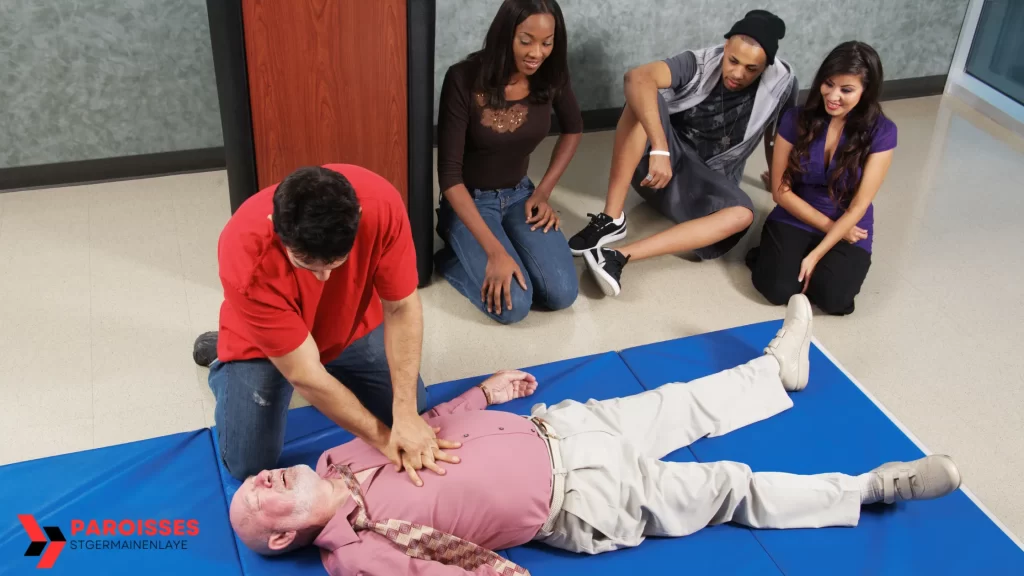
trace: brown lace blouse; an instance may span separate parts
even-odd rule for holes
[[[552,109],[557,116],[561,131],[566,134],[582,132],[583,124],[580,110],[570,84],[558,93],[552,101],[545,104],[535,104],[526,99],[509,102],[507,108],[500,110],[485,108],[483,96],[471,93],[475,83],[474,64],[462,61],[448,69],[441,90],[438,121],[438,147],[437,166],[439,186],[442,192],[461,182],[471,191],[475,189],[488,190],[515,187],[527,173],[530,155],[550,130]]]

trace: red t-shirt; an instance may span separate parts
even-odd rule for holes
[[[257,193],[240,206],[222,231],[218,247],[219,272],[225,298],[221,308],[217,358],[222,362],[282,356],[297,349],[310,333],[316,342],[324,364],[335,359],[348,345],[369,333],[383,322],[382,300],[397,301],[412,295],[418,284],[415,250],[405,205],[396,189],[384,178],[366,169],[352,165],[331,164],[323,166],[345,176],[353,186],[363,211],[354,245],[347,261],[321,283],[311,272],[292,266],[269,217],[273,211],[272,200],[276,184]]]

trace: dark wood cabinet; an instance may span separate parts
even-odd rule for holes
[[[336,162],[358,164],[387,178],[405,198],[417,247],[421,285],[430,278],[433,236],[432,169],[434,0],[207,0],[222,117],[232,211],[258,190],[279,181],[298,167]]]

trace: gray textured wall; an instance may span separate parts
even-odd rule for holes
[[[969,0],[559,0],[568,27],[571,76],[583,110],[616,107],[623,103],[622,77],[627,68],[687,50],[724,42],[723,34],[750,9],[766,8],[781,16],[787,25],[787,35],[780,45],[780,55],[794,66],[804,89],[829,49],[844,40],[857,39],[871,44],[880,54],[888,79],[947,74]],[[441,83],[448,67],[481,47],[487,29],[501,0],[437,0],[437,19],[435,69],[435,119]]]
[[[0,0],[0,160],[0,168],[220,146],[222,137],[205,0]]]
[[[0,168],[219,146],[222,139],[205,0],[0,0]],[[871,43],[880,52],[889,78],[905,78],[947,73],[968,0],[561,0],[570,36],[570,63],[576,91],[583,109],[617,107],[623,102],[621,80],[625,69],[687,49],[717,43],[733,21],[752,8],[767,7],[785,19],[788,30],[779,53],[794,64],[804,87],[827,51],[840,41],[855,38]],[[437,0],[435,85],[438,93],[447,67],[479,47],[500,0]]]

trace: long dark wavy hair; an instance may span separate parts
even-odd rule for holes
[[[811,142],[828,129],[831,116],[827,114],[820,88],[828,79],[840,75],[853,75],[859,77],[863,85],[863,92],[857,106],[848,113],[844,129],[845,139],[843,146],[835,151],[833,157],[836,167],[828,181],[828,190],[833,201],[838,205],[844,204],[860,182],[859,171],[862,171],[870,152],[870,146],[877,121],[884,116],[879,103],[879,98],[883,77],[883,68],[877,52],[870,45],[857,41],[848,41],[834,48],[824,60],[815,77],[806,102],[798,114],[798,134],[790,155],[784,181],[791,186],[793,174],[803,173],[802,162],[809,159]]]
[[[504,0],[488,30],[483,48],[469,55],[467,60],[477,65],[477,77],[475,91],[485,95],[487,107],[499,109],[506,107],[505,89],[513,73],[517,71],[513,49],[516,27],[529,17],[538,14],[551,14],[555,21],[554,45],[550,54],[535,73],[529,77],[530,101],[536,103],[545,103],[551,101],[556,93],[567,83],[569,75],[567,59],[567,36],[563,15],[556,0]]]

